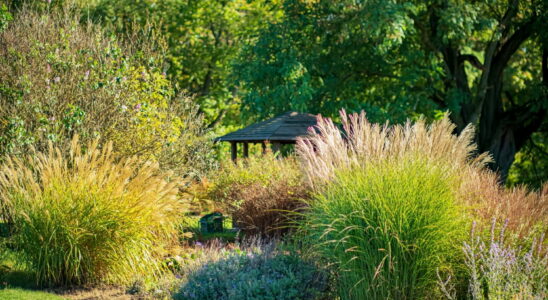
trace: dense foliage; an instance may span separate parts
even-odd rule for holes
[[[176,170],[183,174],[203,174],[211,157],[212,151],[193,103],[188,97],[176,97],[172,84],[161,71],[162,57],[158,43],[151,37],[142,38],[140,32],[133,32],[133,44],[124,44],[106,34],[102,28],[93,24],[81,25],[77,15],[68,9],[54,10],[48,13],[42,13],[23,7],[0,35],[0,155],[24,153],[30,145],[45,150],[49,141],[68,146],[73,135],[78,134],[85,141],[98,137],[113,141],[115,153],[120,156],[139,155],[159,162],[163,168]]]
[[[469,124],[477,126],[476,140],[481,152],[489,151],[494,158],[490,168],[501,171],[503,181],[509,176],[508,185],[526,183],[538,189],[546,177],[545,158],[548,150],[545,144],[548,60],[546,46],[547,36],[541,27],[547,20],[546,1],[433,1],[327,1],[289,0],[217,1],[150,0],[140,1],[44,1],[35,1],[41,9],[76,3],[87,11],[82,17],[83,22],[98,21],[110,32],[124,39],[133,39],[134,29],[149,26],[166,41],[166,60],[158,66],[177,87],[176,91],[188,91],[200,105],[198,112],[217,133],[224,133],[245,123],[291,110],[307,111],[334,117],[341,107],[353,111],[365,109],[372,121],[402,122],[420,116],[435,119],[448,111],[459,132]],[[23,1],[11,1],[14,6]],[[510,172],[517,152],[517,160]]]
[[[196,1],[176,0],[159,1],[153,0],[135,1],[131,0],[115,1],[103,0],[90,7],[89,18],[101,22],[113,31],[124,34],[133,31],[133,27],[154,24],[167,41],[167,60],[166,71],[169,77],[177,84],[179,89],[185,90],[195,97],[211,126],[220,123],[228,112],[227,122],[238,121],[238,91],[230,79],[231,62],[239,52],[241,47],[255,38],[259,31],[270,22],[278,18],[277,1],[253,0],[237,0],[233,1],[215,0]]]
[[[0,219],[7,220],[11,226],[12,236],[7,240],[11,248],[18,254],[17,259],[35,273],[38,285],[56,285],[102,283],[127,284],[138,278],[148,278],[162,273],[161,260],[164,251],[177,237],[176,222],[181,213],[181,205],[176,196],[178,191],[176,183],[165,181],[166,174],[159,171],[157,164],[148,163],[132,158],[117,162],[113,158],[112,143],[100,150],[97,141],[89,144],[83,150],[76,137],[67,153],[51,145],[46,152],[32,152],[23,158],[9,157],[0,170],[1,209]]]
[[[494,158],[493,169],[500,170],[504,180],[517,152],[522,149],[533,133],[540,130],[548,112],[548,36],[543,28],[548,21],[548,3],[544,1],[355,1],[320,1],[287,0],[284,4],[284,18],[279,22],[270,24],[257,41],[244,49],[234,71],[244,90],[243,107],[252,116],[265,117],[292,109],[334,116],[341,107],[354,111],[366,109],[372,121],[387,120],[398,122],[419,115],[435,118],[438,111],[448,111],[459,132],[470,123],[478,127],[476,138],[480,152],[489,151]]]

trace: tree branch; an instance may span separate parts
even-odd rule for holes
[[[227,110],[226,108],[224,109],[221,110],[221,111],[215,119],[209,124],[207,126],[208,129],[214,128],[216,126],[220,123],[226,114]]]
[[[471,54],[463,54],[458,57],[458,59],[459,63],[463,63],[464,61],[468,61],[470,64],[478,69],[482,70],[486,69],[484,67],[476,56]]]
[[[432,101],[440,106],[440,108],[444,109],[448,108],[448,107],[444,100],[436,93],[429,97]]]
[[[495,57],[493,61],[497,63],[493,65],[495,70],[500,73],[506,66],[510,58],[514,54],[524,41],[528,39],[534,32],[534,26],[536,22],[536,18],[532,18],[521,26],[512,34],[505,43],[501,45],[500,49]]]

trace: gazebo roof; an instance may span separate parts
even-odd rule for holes
[[[268,120],[256,123],[244,128],[217,138],[216,141],[243,142],[257,142],[266,141],[289,142],[294,143],[298,137],[308,135],[308,128],[317,124],[316,116],[308,113],[300,113],[292,111],[293,112],[288,112]]]

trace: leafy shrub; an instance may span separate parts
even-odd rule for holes
[[[215,255],[207,255],[208,259],[205,262],[197,259],[197,264],[193,265],[178,293],[173,298],[178,299],[304,299],[318,299],[327,288],[327,276],[313,264],[303,260],[294,254],[282,253],[264,247],[244,250],[222,250]]]
[[[236,0],[232,1],[218,0],[202,0],[197,2],[184,0],[120,0],[116,1],[101,0],[85,3],[91,7],[86,16],[123,35],[131,33],[136,25],[141,26],[151,23],[155,24],[155,28],[164,37],[167,44],[166,52],[169,66],[167,73],[183,89],[196,96],[195,100],[199,103],[210,124],[217,124],[222,118],[225,123],[228,118],[234,124],[240,124],[241,120],[236,99],[236,89],[230,75],[232,61],[247,42],[255,39],[257,35],[269,22],[280,18],[279,2],[267,0]]]
[[[463,224],[464,209],[459,197],[460,187],[467,171],[480,168],[486,157],[482,156],[470,162],[470,153],[474,150],[471,131],[466,129],[460,137],[452,135],[453,127],[446,118],[429,126],[423,121],[402,126],[382,126],[368,123],[364,114],[347,116],[343,111],[341,115],[343,123],[342,133],[330,120],[320,119],[316,133],[311,133],[310,139],[298,141],[298,150],[307,179],[317,192],[317,197],[309,202],[310,208],[304,215],[302,228],[312,250],[337,266],[339,296],[343,299],[411,299],[435,295],[437,278],[436,269],[457,269],[460,253],[458,246],[465,236],[466,228]]]
[[[46,149],[49,141],[53,141],[62,148],[69,146],[73,134],[79,134],[84,142],[100,137],[113,142],[114,153],[118,156],[139,155],[159,162],[161,167],[173,169],[184,175],[202,175],[208,164],[212,153],[208,139],[204,135],[203,123],[190,99],[175,96],[173,87],[162,72],[162,41],[145,29],[129,33],[132,43],[122,43],[112,36],[107,35],[102,28],[91,23],[81,25],[79,11],[74,8],[47,10],[40,12],[23,6],[0,37],[0,154],[23,154],[31,145],[40,150]]]
[[[238,227],[248,234],[260,234],[264,236],[278,236],[288,231],[293,214],[291,212],[303,207],[303,199],[308,198],[308,190],[303,183],[302,176],[294,157],[279,159],[270,152],[262,156],[253,156],[247,159],[238,160],[237,164],[230,162],[225,163],[211,181],[213,185],[210,189],[209,197],[224,204],[237,222]]]
[[[472,230],[470,240],[464,243],[463,249],[466,259],[466,266],[469,278],[468,295],[471,299],[546,299],[548,295],[548,253],[543,247],[543,235],[539,238],[533,240],[528,251],[524,251],[510,242],[505,237],[506,224],[502,225],[498,234],[495,231],[497,223],[493,220],[490,237],[484,238],[474,230]],[[440,275],[439,283],[448,299],[458,299],[450,276],[447,280],[442,280]]]
[[[9,11],[8,10],[7,6],[5,4],[1,4],[0,7],[0,32],[2,32],[7,26],[7,25],[13,18]]]
[[[141,162],[138,158],[128,158],[118,162],[114,160],[110,143],[100,150],[97,141],[88,144],[83,152],[76,137],[72,143],[70,153],[65,153],[52,146],[45,152],[34,152],[22,158],[9,157],[0,169],[0,188],[2,197],[3,217],[12,221],[13,233],[9,241],[23,264],[36,273],[38,283],[44,285],[82,284],[99,282],[125,284],[130,282],[134,277],[149,278],[162,272],[161,259],[164,249],[177,238],[176,222],[180,214],[180,204],[176,196],[178,190],[176,184],[164,181],[166,174],[159,171],[157,164]]]

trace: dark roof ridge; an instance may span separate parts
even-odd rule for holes
[[[307,113],[302,113],[295,111],[289,111],[272,118],[259,122],[220,137],[216,138],[215,141],[246,142],[274,141],[289,142],[295,142],[298,137],[307,135],[308,131],[308,128],[317,124],[317,118],[315,115]]]

